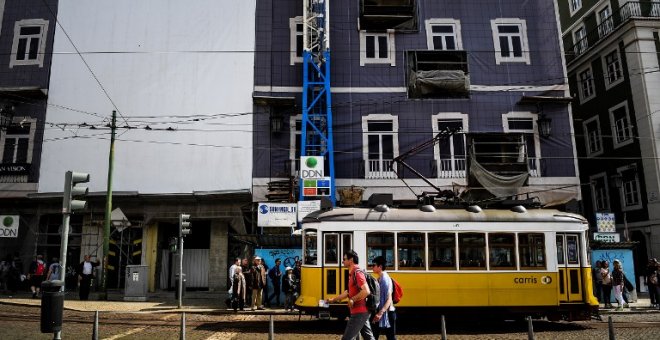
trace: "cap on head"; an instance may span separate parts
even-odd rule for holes
[[[257,256],[253,259],[257,260],[261,260],[261,257]]]
[[[285,271],[289,271],[293,269],[292,268],[288,266],[285,268]]]

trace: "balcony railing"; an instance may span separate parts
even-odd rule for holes
[[[465,178],[466,174],[466,160],[463,156],[463,158],[459,158],[441,159],[437,161],[438,171],[438,178]]]
[[[572,49],[573,55],[567,55],[567,60],[569,63],[595,45],[600,41],[608,36],[619,27],[630,19],[639,18],[660,18],[660,2],[654,1],[630,1],[622,5],[618,11],[613,13],[611,16],[605,19],[597,26],[595,30],[588,32],[586,36],[580,40],[574,42]]]
[[[365,160],[365,179],[394,179],[398,178],[397,176],[395,163],[390,159],[385,159],[381,160]]]

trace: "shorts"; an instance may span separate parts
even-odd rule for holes
[[[45,278],[44,275],[35,276],[37,275],[32,275],[30,279],[31,285],[31,286],[40,287]]]

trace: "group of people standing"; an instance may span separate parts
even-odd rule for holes
[[[604,304],[604,308],[613,308],[611,301],[612,292],[614,292],[614,297],[618,304],[617,310],[623,310],[624,307],[628,308],[628,301],[626,285],[626,280],[630,286],[630,284],[623,271],[621,262],[616,259],[613,262],[613,269],[610,269],[609,261],[605,260],[601,261],[596,261],[593,273],[594,277],[595,285],[594,293],[600,303]]]
[[[280,268],[282,262],[279,258],[275,260],[275,265],[270,270],[259,256],[255,256],[250,264],[247,258],[241,259],[236,257],[229,269],[229,291],[230,297],[227,302],[235,311],[247,308],[254,310],[261,310],[265,309],[264,305],[271,307],[271,301],[275,298],[275,305],[281,307],[280,298],[281,291],[285,293],[285,302],[283,307],[288,310],[293,310],[296,297],[299,293],[300,271],[300,264],[297,262],[295,268],[286,267],[283,274]],[[269,296],[268,292],[268,278],[270,278],[273,291]]]
[[[396,340],[396,313],[392,296],[394,288],[392,281],[386,270],[387,262],[383,256],[379,256],[373,259],[373,272],[379,276],[378,281],[380,294],[378,305],[373,313],[368,310],[366,303],[366,299],[371,293],[367,280],[365,271],[361,270],[359,263],[359,257],[355,251],[351,250],[343,254],[342,262],[344,266],[349,268],[349,285],[347,290],[333,298],[326,300],[326,303],[334,303],[347,299],[347,305],[350,312],[350,316],[341,340],[352,340],[359,334],[366,340],[373,340],[378,339],[380,334],[385,335],[387,340]]]

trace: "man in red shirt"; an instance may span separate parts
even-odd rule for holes
[[[369,322],[370,314],[366,306],[366,298],[370,293],[369,287],[364,273],[358,265],[359,261],[358,255],[355,251],[351,250],[343,254],[343,265],[349,268],[349,289],[334,298],[326,300],[330,304],[348,298],[347,304],[350,310],[350,316],[343,335],[342,340],[352,340],[360,333],[365,340],[375,340]]]

